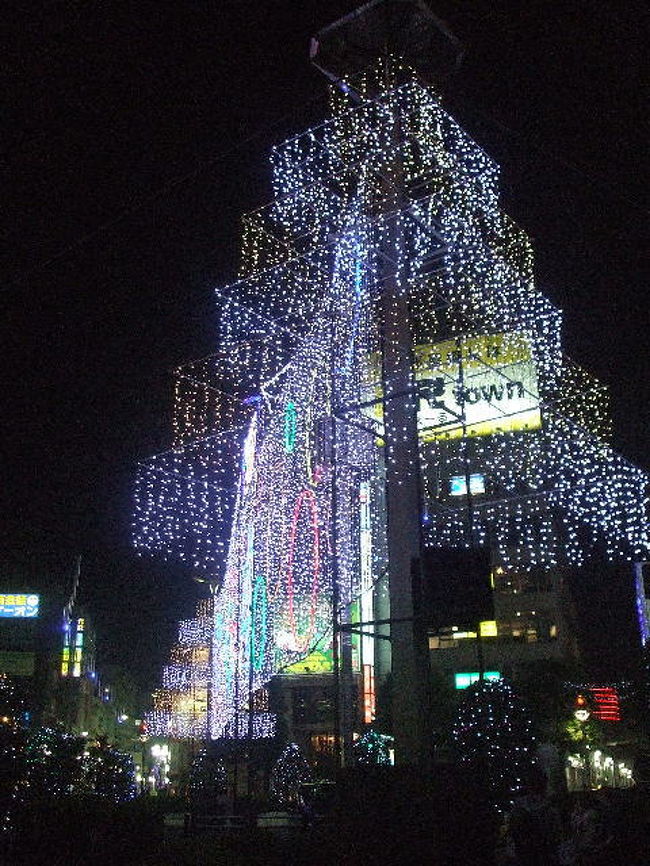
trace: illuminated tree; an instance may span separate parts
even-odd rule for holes
[[[78,793],[84,790],[85,786],[83,759],[85,741],[60,729],[43,727],[29,732],[25,749],[26,770],[24,779],[20,784],[23,799],[54,798]]]
[[[11,679],[5,675],[0,675],[0,828],[8,829],[9,812],[16,793],[16,786],[25,773],[25,742],[26,732],[19,722],[22,720],[23,704]]]
[[[89,792],[101,798],[117,803],[133,799],[137,793],[134,762],[131,756],[110,747],[105,743],[101,743],[88,749],[88,754],[84,756],[84,764],[85,784]]]
[[[381,398],[391,386],[382,369],[385,324],[407,299],[411,327],[402,354],[413,358],[408,376],[418,423],[419,454],[410,469],[422,473],[423,544],[433,547],[464,547],[468,540],[467,506],[447,492],[462,493],[469,461],[482,489],[470,515],[473,541],[490,545],[503,574],[580,565],[601,536],[609,558],[645,558],[648,548],[645,490],[648,476],[611,450],[606,387],[562,355],[561,312],[536,288],[530,239],[499,207],[499,168],[444,110],[439,95],[396,61],[388,60],[333,91],[331,119],[272,149],[271,167],[274,201],[245,217],[240,280],[219,291],[218,354],[177,370],[173,448],[140,466],[136,483],[134,544],[189,563],[219,587],[213,611],[208,732],[212,737],[248,735],[246,702],[281,670],[305,657],[330,631],[334,599],[342,608],[359,601],[363,618],[371,618],[375,587],[387,564],[385,478],[403,429],[385,430]],[[268,736],[273,720],[260,715],[253,724],[253,736]],[[372,636],[365,641],[364,664],[375,665]]]
[[[221,794],[225,793],[227,788],[227,773],[224,759],[205,749],[201,749],[194,758],[190,769],[189,790],[191,801],[194,809],[205,807],[210,808],[214,807],[216,798]]]
[[[392,742],[392,738],[371,729],[364,732],[359,738],[354,746],[354,754],[356,762],[360,764],[383,765],[390,765],[390,746]]]
[[[270,790],[272,798],[283,808],[292,808],[297,806],[299,801],[299,790],[301,784],[311,781],[312,777],[311,769],[297,744],[291,743],[285,747],[272,768]]]
[[[21,724],[23,720],[24,703],[14,681],[8,676],[0,673],[0,723],[5,724],[14,725]]]
[[[196,617],[179,622],[177,640],[171,651],[169,663],[163,668],[161,685],[153,695],[153,710],[146,714],[147,728],[152,735],[175,738],[192,738],[205,739],[207,732],[207,697],[212,620],[211,603],[203,599],[197,604]]]
[[[534,762],[535,740],[533,734],[533,721],[528,710],[509,683],[502,679],[478,681],[467,688],[460,705],[454,725],[453,734],[461,763],[475,773],[487,785],[494,803],[501,808],[507,808],[515,796],[526,787]]]

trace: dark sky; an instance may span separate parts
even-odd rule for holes
[[[170,368],[215,350],[216,326],[211,289],[234,279],[237,265],[239,216],[270,199],[269,147],[325,117],[325,85],[307,62],[308,37],[357,4],[308,0],[169,2],[101,0],[5,0],[0,65],[3,86],[2,337],[4,379],[0,417],[2,458],[1,541],[5,549],[26,546],[83,556],[82,595],[99,629],[100,662],[123,662],[148,688],[168,652],[177,618],[191,615],[199,589],[183,569],[136,558],[130,548],[131,487],[137,461],[170,445]],[[647,213],[641,176],[647,160],[642,70],[649,21],[641,1],[431,2],[467,47],[464,65],[447,86],[447,103],[463,127],[503,166],[503,206],[534,239],[539,287],[565,311],[566,351],[611,385],[617,444],[632,460],[650,469],[650,396],[649,307],[642,261]]]

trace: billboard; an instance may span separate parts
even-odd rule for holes
[[[418,414],[418,430],[422,441],[461,437],[465,427],[467,435],[478,436],[506,432],[536,429],[541,426],[537,378],[528,337],[519,333],[464,337],[435,344],[416,346],[414,353],[415,380],[425,385],[420,391]],[[436,383],[433,388],[426,386],[430,382]]]
[[[40,597],[36,594],[12,593],[0,593],[0,617],[5,618],[36,618],[39,614],[39,607]]]
[[[476,336],[465,336],[433,344],[423,344],[415,347],[413,365],[418,393],[418,437],[423,442],[517,431],[538,429],[541,425],[537,377],[529,339],[523,334],[515,332]],[[372,404],[371,413],[375,420],[381,421],[383,417],[381,375],[381,359],[377,352],[369,357],[366,379],[370,386],[365,391],[364,398],[367,404]]]

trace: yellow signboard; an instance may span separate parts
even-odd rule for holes
[[[333,663],[331,650],[327,652],[316,650],[303,659],[285,667],[282,671],[283,674],[299,674],[328,673],[333,671]]]
[[[529,339],[520,333],[460,337],[435,344],[417,345],[414,351],[414,372],[419,394],[418,427],[421,442],[537,429],[541,426],[537,377]],[[381,399],[380,358],[374,354],[370,360],[369,379],[373,381],[372,391],[375,399]],[[381,422],[383,415],[382,404],[378,403],[372,410],[373,417]]]

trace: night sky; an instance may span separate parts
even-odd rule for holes
[[[31,548],[70,558],[82,553],[82,595],[99,632],[98,665],[117,662],[133,670],[143,688],[152,688],[173,639],[176,619],[190,616],[201,590],[186,570],[135,556],[128,542],[136,462],[170,446],[171,368],[214,351],[217,331],[212,289],[236,278],[240,214],[267,202],[271,194],[267,156],[272,145],[326,117],[325,85],[306,58],[310,35],[355,7],[355,3],[302,0],[164,2],[101,0],[5,0],[0,65],[3,83],[2,334],[0,540],[5,551]],[[446,86],[447,107],[485,150],[502,164],[503,207],[534,239],[539,287],[565,312],[565,351],[611,386],[617,447],[638,464],[650,469],[650,314],[642,261],[647,213],[641,176],[647,162],[642,74],[649,16],[642,2],[511,2],[431,2],[467,48],[463,66]]]

